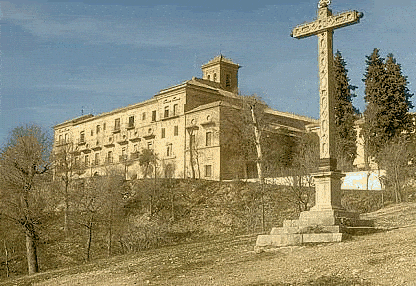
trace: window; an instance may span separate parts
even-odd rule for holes
[[[114,129],[115,131],[120,130],[120,118],[116,118],[118,119],[115,119]]]
[[[64,136],[64,143],[69,143],[68,135],[67,132]]]
[[[196,143],[196,136],[195,134],[191,134],[190,137],[190,143],[193,148],[195,147]]]
[[[156,110],[153,110],[152,113],[152,121],[156,121]]]
[[[230,74],[227,74],[226,77],[226,87],[230,87],[231,85],[231,78]]]
[[[161,138],[165,138],[166,136],[165,128],[162,128],[161,131]]]
[[[174,136],[178,136],[178,126],[174,126]]]
[[[178,115],[179,111],[178,113],[178,106],[179,108],[178,104],[174,104],[173,109],[173,116],[174,116]]]
[[[147,149],[153,149],[153,143],[154,142],[151,141],[147,142]]]
[[[206,134],[206,146],[211,146],[212,144],[212,133],[211,131],[207,131]]]
[[[123,161],[127,160],[127,154],[126,150],[127,151],[126,147],[123,147],[122,150],[121,156],[119,157],[119,161]]]
[[[85,155],[84,158],[84,165],[87,166],[89,165],[89,155]]]
[[[64,136],[60,135],[59,136],[58,144],[63,144],[64,142],[63,141],[63,137]]]
[[[103,129],[105,132],[106,128],[106,123],[104,123],[103,125]]]
[[[212,165],[205,165],[205,177],[211,177],[212,175]]]
[[[91,132],[90,133],[92,137],[94,134],[94,132],[91,128]]]
[[[98,152],[93,155],[95,156],[94,161],[95,165],[99,165],[99,153]]]
[[[134,116],[130,116],[129,118],[128,127],[134,127]]]
[[[210,79],[210,75],[208,73],[207,78],[209,81]]]
[[[96,134],[98,135],[100,133],[101,129],[100,125],[97,125],[96,128]]]
[[[142,120],[144,121],[146,118],[146,114],[144,111],[142,114]]]
[[[167,152],[166,153],[167,157],[171,157],[173,154],[173,150],[172,145],[171,143],[167,145],[167,150],[166,148]]]
[[[138,144],[134,144],[133,150],[134,152],[138,152]]]
[[[217,78],[217,74],[215,72],[213,76],[213,81],[215,82]]]
[[[86,132],[82,131],[80,133],[80,143],[84,143],[85,141],[85,133]]]
[[[112,151],[108,151],[107,158],[107,163],[113,163],[113,152]]]
[[[79,157],[77,157],[79,156],[75,157],[75,163],[74,161],[76,169],[78,166],[79,168]]]
[[[165,106],[164,111],[164,118],[168,118],[169,116],[169,106]]]

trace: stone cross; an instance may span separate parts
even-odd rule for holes
[[[335,100],[335,84],[333,68],[333,51],[332,46],[333,30],[345,26],[358,23],[363,14],[356,11],[345,12],[334,16],[329,8],[330,0],[320,0],[318,6],[318,15],[317,20],[296,27],[292,32],[292,37],[301,38],[318,35],[318,51],[320,90],[320,165],[319,172],[313,174],[315,182],[315,204],[310,210],[301,212],[298,220],[284,220],[282,228],[273,228],[270,235],[259,235],[256,244],[256,251],[265,247],[276,246],[296,245],[309,242],[334,242],[341,241],[347,226],[365,226],[368,222],[360,221],[358,213],[346,211],[341,204],[341,178],[345,175],[336,170],[335,147],[335,112],[334,108]],[[322,229],[322,233],[309,233],[307,230],[318,226]]]
[[[318,36],[318,59],[320,86],[319,90],[320,94],[320,148],[321,170],[332,171],[336,171],[335,146],[335,142],[334,138],[335,132],[335,114],[334,105],[335,97],[334,93],[335,89],[335,84],[333,70],[333,30],[342,27],[358,23],[363,14],[356,11],[350,11],[341,13],[333,16],[331,11],[328,7],[330,0],[320,0],[318,5],[317,18],[315,21],[297,26],[293,30],[291,36],[298,39],[316,35]]]

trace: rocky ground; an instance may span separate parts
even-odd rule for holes
[[[253,251],[256,236],[248,236],[186,244],[142,252],[133,256],[122,256],[72,268],[39,274],[33,277],[25,277],[0,283],[0,285],[150,285],[302,285],[416,285],[416,203],[408,203],[390,207],[365,215],[366,218],[374,218],[380,227],[388,227],[388,230],[374,234],[352,237],[340,243],[310,245],[280,248],[257,254]]]

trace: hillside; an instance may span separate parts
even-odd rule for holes
[[[164,285],[316,285],[416,285],[416,210],[416,203],[406,203],[385,208],[364,216],[375,219],[378,226],[389,227],[390,230],[369,235],[353,237],[337,244],[323,244],[281,248],[258,254],[254,253],[255,236],[242,236],[226,239],[219,239],[150,250],[128,256],[120,256],[107,260],[100,260],[92,264],[87,264],[72,268],[41,273],[33,277],[24,277],[0,283],[0,285]]]

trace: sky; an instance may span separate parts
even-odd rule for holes
[[[17,126],[24,124],[37,124],[51,132],[54,125],[83,114],[98,114],[149,99],[163,89],[195,77],[202,77],[200,66],[220,54],[241,65],[239,72],[239,87],[242,94],[257,94],[276,110],[319,118],[319,106],[317,50],[317,36],[299,40],[289,37],[294,26],[315,20],[318,0],[240,1],[232,0],[192,1],[182,0],[169,2],[161,0],[146,1],[136,0],[77,0],[69,1],[53,0],[16,0],[0,2],[0,145],[4,144],[10,131]],[[416,1],[404,0],[360,0],[333,0],[330,6],[334,14],[349,10],[355,10],[365,13],[359,24],[335,30],[334,35],[334,52],[339,49],[347,63],[348,75],[352,84],[358,86],[353,104],[361,111],[365,110],[363,76],[366,66],[366,56],[371,54],[374,48],[380,49],[381,56],[385,57],[392,52],[408,78],[410,91],[414,93],[416,78],[416,16]]]

